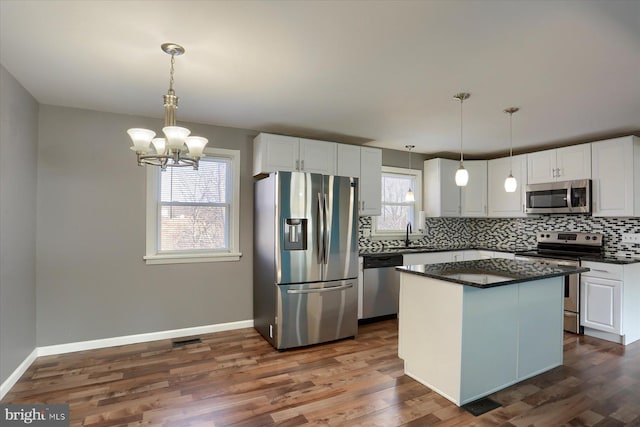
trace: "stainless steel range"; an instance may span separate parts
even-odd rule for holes
[[[581,258],[587,257],[592,258],[602,257],[604,252],[603,234],[599,233],[563,232],[544,231],[537,234],[537,250],[516,253],[516,259],[544,263],[551,265],[560,265],[579,266]],[[583,333],[579,323],[580,316],[579,311],[580,305],[579,274],[565,276],[564,321],[564,330],[575,333]]]

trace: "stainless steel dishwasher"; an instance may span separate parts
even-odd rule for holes
[[[376,255],[363,257],[363,294],[362,315],[363,319],[369,319],[384,316],[394,315],[398,314],[399,286],[400,274],[394,267],[403,265],[403,257],[400,253],[396,255]]]

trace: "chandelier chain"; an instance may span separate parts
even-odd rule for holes
[[[174,92],[173,86],[174,82],[174,70],[175,58],[175,54],[173,53],[171,54],[170,69],[170,74],[169,87],[169,91],[172,95]]]

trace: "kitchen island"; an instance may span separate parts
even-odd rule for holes
[[[399,311],[399,357],[404,360],[406,374],[460,406],[553,368],[562,364],[564,276],[589,270],[581,267],[553,267],[537,263],[500,259],[485,259],[474,261],[396,267],[401,273]]]

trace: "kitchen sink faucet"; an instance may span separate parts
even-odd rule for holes
[[[412,227],[411,222],[409,222],[407,223],[406,232],[405,247],[409,247],[410,243],[409,235],[412,233]]]

